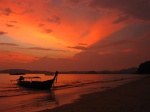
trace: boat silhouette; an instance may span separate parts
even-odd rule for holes
[[[20,76],[20,78],[18,80],[18,85],[22,87],[34,89],[41,90],[48,90],[52,88],[53,84],[56,79],[58,75],[58,71],[56,71],[54,76],[53,79],[44,81],[36,80],[32,80],[35,79],[40,79],[40,77],[26,77]],[[28,79],[30,80],[25,80]]]

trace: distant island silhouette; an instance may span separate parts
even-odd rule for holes
[[[115,71],[106,70],[100,71],[60,71],[60,74],[132,74],[137,72],[138,68],[133,67],[133,68],[124,69]],[[37,70],[31,71],[33,70],[19,69],[7,69],[5,70],[1,70],[0,73],[7,73],[14,74],[18,73],[31,74],[53,74],[53,72],[51,71],[41,71]]]
[[[0,73],[6,73],[15,74],[19,73],[30,74],[50,74],[54,72],[49,71],[43,71],[35,70],[31,71],[33,70],[20,69],[7,69],[5,70],[1,70]]]
[[[124,69],[113,71],[108,70],[96,71],[60,71],[60,74],[150,74],[150,61],[145,61],[147,62],[140,63],[138,68],[135,67]],[[1,70],[0,73],[13,73],[11,74],[15,73],[19,73],[32,74],[52,74],[55,72],[49,71],[41,71],[37,70],[31,71],[33,70],[19,69],[8,69],[4,70]]]

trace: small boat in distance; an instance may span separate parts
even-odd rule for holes
[[[25,75],[25,73],[8,73],[11,75]]]
[[[40,90],[48,90],[52,88],[50,87],[52,87],[54,82],[58,75],[58,71],[56,71],[54,76],[53,79],[44,81],[38,80],[33,80],[36,79],[40,79],[40,77],[26,77],[20,76],[20,78],[18,80],[18,85],[22,87],[33,89]],[[26,80],[26,79],[30,79],[31,80]]]

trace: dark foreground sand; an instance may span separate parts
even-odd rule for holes
[[[132,82],[114,89],[111,89],[106,91],[100,92],[84,95],[82,95],[80,99],[71,104],[64,105],[53,109],[47,110],[42,111],[45,112],[150,112],[150,76],[143,78],[140,80]]]

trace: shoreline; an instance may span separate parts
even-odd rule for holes
[[[81,95],[81,97],[77,100],[70,104],[67,104],[54,108],[41,111],[40,112],[81,112],[94,112],[92,111],[99,112],[140,112],[150,112],[150,102],[149,104],[150,98],[150,75],[147,75],[147,76],[138,80],[130,82],[124,85],[122,85],[116,88],[109,89],[105,91],[103,91],[87,94]]]

